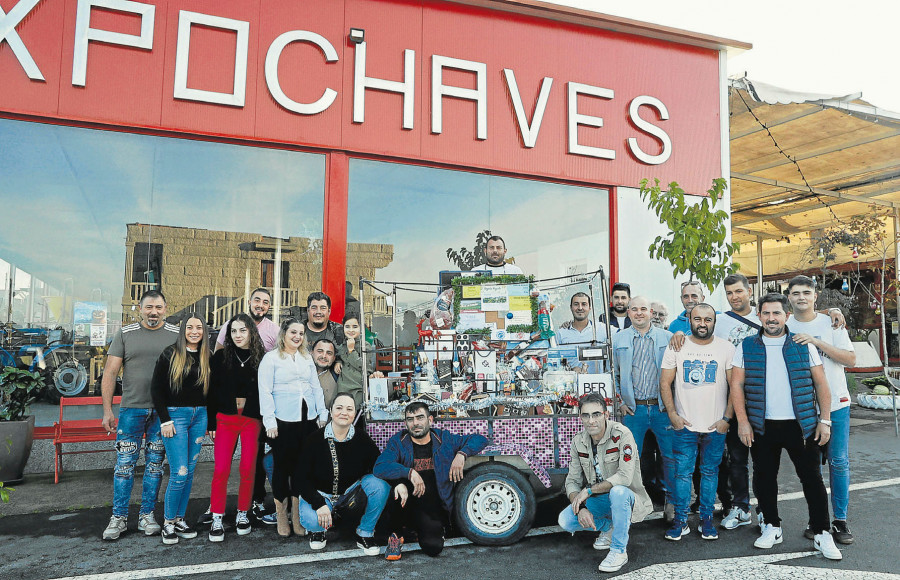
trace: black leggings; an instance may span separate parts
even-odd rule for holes
[[[289,422],[276,419],[278,432],[277,438],[271,440],[274,464],[272,486],[274,498],[282,502],[288,497],[299,497],[301,487],[301,478],[304,476],[300,462],[300,455],[303,443],[306,437],[317,429],[316,420],[306,420],[295,422]]]

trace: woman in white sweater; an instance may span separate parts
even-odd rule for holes
[[[299,459],[304,438],[327,421],[328,414],[315,365],[308,351],[304,324],[290,317],[281,324],[276,348],[265,355],[259,366],[258,382],[260,401],[260,409],[266,434],[272,447],[274,466],[272,485],[276,505],[277,529],[280,536],[289,536],[291,532],[287,512],[288,508],[287,499],[292,498],[291,521],[295,534],[302,535],[306,533],[299,520],[299,503],[301,472]]]

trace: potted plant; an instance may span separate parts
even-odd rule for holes
[[[8,366],[0,374],[0,482],[11,483],[22,481],[24,468],[32,448],[35,418],[27,415],[28,407],[37,397],[44,385],[43,380],[39,373]]]

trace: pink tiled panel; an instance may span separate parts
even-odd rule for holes
[[[488,420],[464,420],[436,421],[435,426],[453,433],[464,435],[475,434],[479,434],[488,437]],[[367,428],[368,432],[380,449],[384,448],[391,436],[405,428],[405,423],[397,421],[395,422],[371,422],[367,424]]]
[[[559,437],[559,467],[564,468],[568,467],[570,457],[571,441],[575,434],[582,430],[582,425],[580,420],[577,415],[565,415],[557,417],[557,421]]]
[[[553,421],[552,417],[522,417],[524,418],[496,419],[493,425],[494,443],[513,443],[522,445],[531,450],[537,463],[545,468],[552,468],[554,454]]]

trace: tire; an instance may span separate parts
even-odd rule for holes
[[[490,546],[502,546],[516,543],[528,533],[534,521],[536,509],[536,501],[532,487],[519,471],[503,463],[489,462],[480,465],[471,470],[457,486],[454,501],[454,514],[457,526],[466,537],[476,544]]]
[[[47,395],[48,400],[57,404],[62,397],[74,397],[82,395],[85,391],[87,384],[87,372],[84,366],[76,361],[67,361],[55,368],[50,375],[51,379],[48,386]]]

